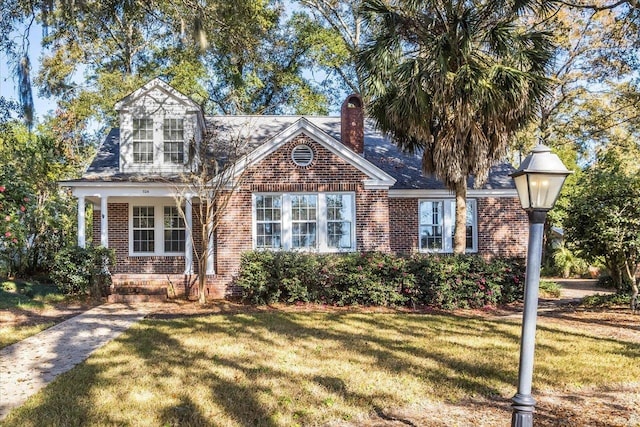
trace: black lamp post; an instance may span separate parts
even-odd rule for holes
[[[554,206],[566,178],[572,172],[567,169],[558,156],[552,153],[549,147],[539,143],[524,160],[518,169],[512,175],[523,209],[527,211],[529,219],[529,237],[527,257],[525,288],[517,393],[512,399],[512,427],[533,427],[533,414],[536,402],[531,395],[537,314],[539,285],[544,225],[547,213]]]

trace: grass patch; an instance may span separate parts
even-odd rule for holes
[[[8,346],[25,339],[42,331],[54,325],[56,322],[47,322],[35,325],[25,326],[0,326],[0,349]]]
[[[0,282],[0,310],[10,310],[14,313],[22,313],[29,317],[30,313],[38,313],[45,309],[50,308],[55,304],[68,300],[68,298],[60,292],[56,286],[48,284],[42,284],[35,282],[6,280]],[[54,325],[56,321],[47,321],[29,322],[23,325],[5,324],[0,324],[0,349],[8,346],[22,340]]]
[[[263,312],[184,318],[173,320],[145,320],[91,356],[87,361],[58,378],[5,420],[5,426],[121,425],[270,426],[320,425],[343,420],[358,421],[374,410],[419,405],[426,401],[458,401],[472,397],[511,398],[516,388],[520,327],[516,321],[478,319],[444,315],[341,313],[300,313]],[[583,387],[603,387],[634,382],[640,377],[640,347],[636,344],[593,337],[563,329],[546,326],[538,328],[534,385],[539,390],[572,390]]]
[[[539,286],[539,293],[541,298],[559,298],[561,295],[561,286],[557,283],[553,281],[545,280],[541,280]]]
[[[64,301],[65,297],[56,286],[49,284],[41,284],[36,282],[32,282],[5,280],[0,285],[0,309],[11,309],[15,308],[24,309],[41,309],[45,308],[49,305]]]

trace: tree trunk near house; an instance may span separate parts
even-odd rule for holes
[[[205,291],[207,279],[206,270],[207,264],[207,260],[206,256],[198,258],[198,304],[206,304],[206,296]],[[205,254],[208,252],[204,252]]]
[[[467,192],[466,178],[455,184],[456,207],[455,218],[455,223],[454,246],[453,251],[457,254],[464,254],[466,249],[466,226],[467,208],[466,204]]]

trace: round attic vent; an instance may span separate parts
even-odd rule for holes
[[[293,162],[298,166],[303,167],[308,166],[313,162],[314,154],[312,148],[307,145],[299,145],[294,148],[293,149],[291,154]]]

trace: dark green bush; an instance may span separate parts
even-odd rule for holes
[[[383,253],[355,253],[322,255],[294,252],[253,251],[242,254],[240,273],[236,283],[239,287],[244,301],[254,304],[309,302],[336,305],[370,305],[379,306],[424,305],[448,309],[464,307],[475,308],[511,302],[522,297],[524,278],[524,265],[517,260],[495,259],[489,262],[476,255],[453,255],[449,256],[423,255],[404,257]]]
[[[113,250],[102,247],[91,247],[83,248],[77,246],[65,248],[55,255],[51,278],[61,292],[67,295],[76,295],[89,294],[94,297],[105,296],[111,281],[109,267],[115,265],[115,254]]]

